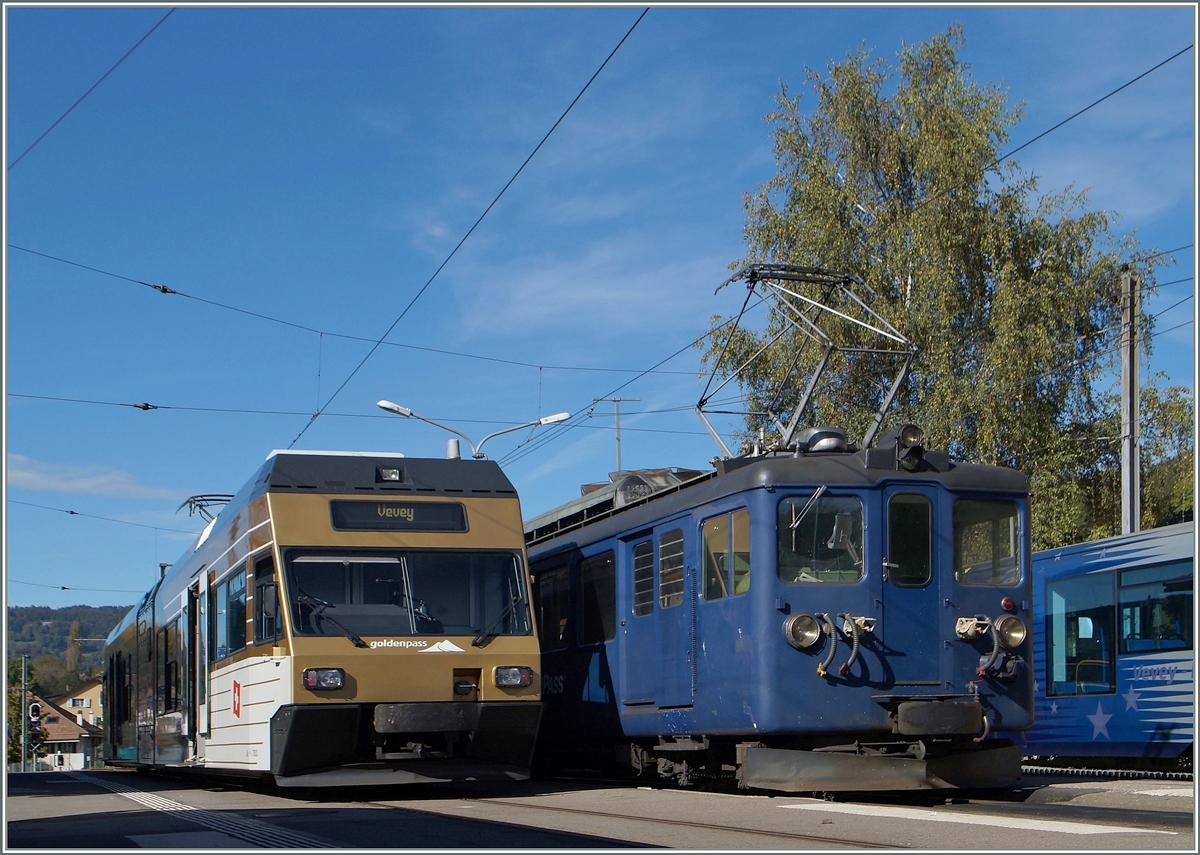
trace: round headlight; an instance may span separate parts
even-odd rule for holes
[[[1027,629],[1023,622],[1014,615],[1006,615],[997,619],[995,624],[1001,646],[1010,650],[1017,648],[1024,642],[1027,636]]]
[[[785,620],[784,627],[785,636],[788,642],[796,649],[803,650],[811,647],[819,641],[821,634],[821,627],[816,618],[808,614],[795,614]]]
[[[909,448],[922,445],[923,439],[923,432],[918,426],[910,424],[902,428],[899,436],[900,442],[902,448]]]

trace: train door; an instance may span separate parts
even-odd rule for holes
[[[209,730],[207,644],[208,578],[207,567],[200,571],[200,579],[189,588],[189,600],[193,605],[188,625],[188,633],[190,640],[189,673],[189,718],[194,723],[191,732],[191,755],[198,761],[203,759],[205,740]]]
[[[137,753],[138,761],[144,763],[154,763],[155,678],[154,658],[154,630],[153,619],[154,597],[152,592],[146,598],[137,615],[134,665],[135,693],[135,712]]]
[[[692,543],[693,533],[689,518],[685,517],[657,526],[654,531],[656,557],[657,599],[654,605],[658,613],[659,655],[656,664],[650,656],[642,665],[649,672],[657,671],[658,683],[654,694],[658,708],[692,706],[695,687],[696,659],[696,551]]]
[[[621,701],[624,706],[649,705],[655,701],[655,686],[658,677],[657,668],[649,667],[658,660],[659,640],[657,617],[656,553],[654,538],[649,533],[630,539],[622,544],[620,597],[618,604],[620,648]]]
[[[896,686],[940,685],[940,653],[939,544],[933,533],[937,510],[937,491],[907,485],[887,488],[883,493],[882,562],[883,638],[887,670]]]

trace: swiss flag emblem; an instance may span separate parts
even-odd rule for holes
[[[241,685],[237,680],[233,681],[232,696],[232,709],[234,716],[240,718],[241,710]]]

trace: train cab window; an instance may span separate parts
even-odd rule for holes
[[[210,630],[212,661],[219,661],[245,648],[247,639],[246,626],[246,571],[243,567],[214,587],[214,607],[210,615]]]
[[[610,640],[615,637],[615,570],[614,553],[609,551],[584,559],[580,565],[580,608],[579,643],[583,645]]]
[[[664,609],[679,606],[684,600],[684,552],[683,533],[681,529],[672,529],[661,534],[659,538],[659,605]]]
[[[545,650],[561,649],[567,646],[569,625],[569,578],[567,564],[560,564],[546,569],[534,568],[537,592],[538,624],[541,648]]]
[[[655,598],[653,541],[647,540],[636,544],[632,551],[632,594],[633,600],[632,609],[635,616],[645,616],[653,613]]]
[[[278,590],[275,575],[274,558],[270,553],[256,561],[254,567],[254,576],[255,592],[254,639],[256,644],[273,643],[280,635],[280,621],[278,613]]]
[[[853,582],[863,578],[863,509],[861,501],[855,497],[831,496],[814,493],[809,495],[784,498],[778,506],[778,576],[785,582]]]
[[[748,509],[743,508],[727,514],[705,520],[702,525],[705,549],[704,597],[707,601],[748,592],[750,583],[750,541]]]
[[[291,550],[285,555],[286,585],[294,632],[301,635],[345,636],[353,641],[356,636],[434,635],[527,635],[531,629],[520,556],[508,551],[424,550],[376,550],[304,551]]]
[[[928,584],[932,578],[931,503],[925,495],[912,493],[900,493],[893,496],[889,503],[888,547],[889,579],[893,584],[904,587],[919,587]]]
[[[1165,650],[1193,650],[1193,564],[1190,560],[1175,563],[1122,571],[1120,575],[1119,603],[1120,615],[1120,652],[1133,654]]]
[[[960,584],[982,586],[1012,586],[1021,581],[1019,558],[1021,554],[1018,510],[1015,503],[1006,501],[956,500],[953,506],[954,577]]]
[[[1116,691],[1115,642],[1115,611],[1112,572],[1100,572],[1046,583],[1047,695],[1108,694]]]

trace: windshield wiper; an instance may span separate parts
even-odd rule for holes
[[[512,599],[504,610],[483,630],[473,639],[472,646],[479,647],[484,646],[499,633],[495,631],[497,626],[509,616],[520,605],[524,605],[525,601],[521,595]]]
[[[362,638],[334,618],[324,614],[326,609],[336,607],[335,605],[324,600],[309,595],[299,590],[296,595],[299,602],[317,606],[313,611],[311,616],[315,626],[327,621],[340,629],[345,636],[357,647],[362,648],[370,647]]]

